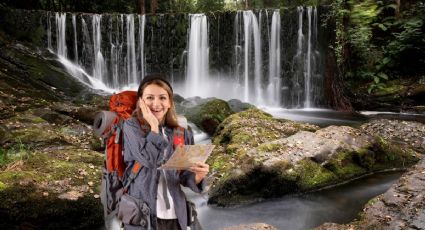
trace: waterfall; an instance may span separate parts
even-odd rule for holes
[[[143,79],[145,75],[145,59],[144,48],[145,32],[146,16],[144,15],[139,15],[139,35],[140,61],[140,75],[141,79]]]
[[[76,20],[76,15],[74,14],[72,14],[73,34],[74,32],[74,59],[75,63],[79,64],[78,63],[78,54],[77,37]]]
[[[126,30],[127,46],[127,56],[126,60],[127,66],[127,73],[128,85],[133,84],[137,84],[138,80],[137,75],[136,56],[135,51],[135,44],[134,17],[131,13],[126,16],[126,24],[127,32]]]
[[[304,39],[303,28],[303,18],[304,8],[300,6],[298,8],[297,6],[298,18],[297,43],[297,48],[296,53],[294,58],[295,68],[295,79],[292,79],[293,85],[291,93],[291,100],[293,104],[294,102],[296,107],[301,107],[301,99],[303,95],[302,84],[300,77],[301,74],[299,73],[301,69],[302,69],[304,65],[303,61],[303,43]]]
[[[311,45],[312,22],[311,17],[312,7],[307,7],[308,23],[308,32],[307,49],[306,62],[305,60],[306,65],[304,67],[304,74],[305,94],[305,98],[304,107],[309,108],[311,107],[311,57],[312,59],[311,52],[312,47],[311,49],[312,43]]]
[[[102,52],[101,51],[101,44],[102,40],[101,31],[101,20],[102,16],[97,14],[95,14],[92,19],[93,41],[94,62],[93,71],[93,77],[105,83],[107,82],[107,79],[103,79],[106,74],[106,68]]]
[[[208,49],[209,49],[208,40],[208,36],[207,19],[204,14],[191,14],[190,17],[189,47],[188,50],[187,73],[186,82],[186,94],[189,96],[203,96],[206,89],[202,89],[199,84],[203,84],[208,80],[209,74]]]
[[[259,30],[259,25],[257,19],[255,15],[252,11],[244,11],[243,14],[244,32],[243,30],[244,38],[244,70],[243,74],[244,78],[244,95],[243,99],[246,101],[254,101],[257,103],[263,103],[263,98],[261,84],[262,71],[261,44]],[[251,70],[250,68],[251,64],[254,64],[254,93],[251,92],[252,88],[250,85],[250,76]],[[252,55],[252,46],[254,46],[254,55]]]
[[[280,37],[280,15],[279,11],[274,11],[272,18],[271,33],[269,47],[269,74],[267,91],[268,95],[268,105],[278,106],[280,105],[281,97],[281,69],[280,71],[281,65],[281,61],[280,54],[281,56]]]
[[[225,14],[208,19],[204,14],[190,14],[188,22],[179,20],[184,16],[174,15],[151,16],[128,14],[68,14],[47,12],[46,33],[46,44],[48,49],[58,55],[59,59],[74,77],[94,87],[99,82],[115,90],[134,89],[147,73],[158,72],[166,73],[176,92],[185,97],[197,96],[206,97],[216,96],[225,99],[237,99],[261,106],[267,106],[293,108],[313,108],[323,106],[323,63],[319,50],[326,44],[319,44],[318,35],[319,16],[315,7],[297,7],[295,14],[280,15],[280,10],[263,10],[255,14],[251,11],[239,11],[234,14]]]
[[[55,14],[56,22],[56,30],[57,46],[57,50],[56,50],[58,55],[66,58],[67,56],[66,36],[66,13],[57,13]]]

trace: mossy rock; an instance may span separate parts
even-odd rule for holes
[[[251,202],[259,199],[277,197],[290,193],[310,191],[336,184],[370,173],[387,169],[408,167],[418,161],[420,155],[411,149],[405,149],[387,142],[382,138],[372,136],[360,130],[345,126],[332,126],[312,132],[302,130],[293,135],[285,136],[284,132],[280,133],[282,137],[265,137],[266,142],[253,141],[256,137],[255,129],[251,128],[250,144],[244,143],[245,139],[240,143],[234,143],[234,138],[241,135],[234,130],[229,131],[224,142],[222,133],[218,133],[215,144],[225,145],[214,151],[208,162],[213,166],[211,171],[216,178],[210,191],[210,203],[224,206],[247,202]],[[223,124],[224,125],[237,114],[229,117]],[[241,129],[234,123],[230,123],[235,127]],[[267,116],[264,120],[270,120]],[[274,127],[269,124],[269,128]],[[256,123],[252,121],[248,123]]]
[[[103,209],[99,197],[100,191],[101,167],[103,160],[103,155],[92,151],[72,148],[44,152],[37,151],[28,153],[26,157],[11,163],[0,170],[0,197],[2,201],[0,205],[0,211],[2,218],[0,225],[1,229],[15,229],[31,226],[36,229],[54,229],[58,228],[71,229],[96,229],[103,225]]]
[[[213,135],[216,129],[221,122],[230,115],[234,113],[233,112],[225,101],[218,99],[214,99],[201,104],[196,106],[188,110],[186,114],[187,119],[191,121],[200,128],[204,131],[210,135]]]

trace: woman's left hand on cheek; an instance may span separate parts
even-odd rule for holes
[[[200,183],[205,177],[208,174],[209,170],[209,165],[201,162],[198,162],[193,165],[193,166],[189,168],[189,170],[195,173],[195,180],[196,184]]]

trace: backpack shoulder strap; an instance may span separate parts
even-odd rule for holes
[[[185,142],[184,137],[185,129],[179,126],[173,129],[173,144],[174,148],[178,146],[180,146],[184,145]]]
[[[124,193],[126,193],[127,192],[130,185],[132,183],[139,173],[142,167],[141,163],[137,161],[136,161],[133,166],[131,170],[131,172],[125,183],[123,189],[124,187]]]

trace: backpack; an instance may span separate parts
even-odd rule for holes
[[[124,121],[131,118],[133,112],[136,108],[138,96],[136,91],[124,91],[119,93],[112,95],[109,102],[109,111],[100,111],[95,116],[93,127],[94,134],[102,138],[105,149],[105,162],[102,171],[102,189],[101,200],[104,207],[105,220],[112,219],[117,213],[117,206],[121,197],[127,190],[129,186],[138,174],[142,166],[141,162],[136,162],[133,166],[130,174],[126,181],[123,181],[124,172],[126,168],[123,155],[123,146],[122,129]],[[184,144],[184,128],[178,127],[173,130],[173,143],[174,147]],[[149,129],[148,124],[139,121],[143,132],[147,133]]]

